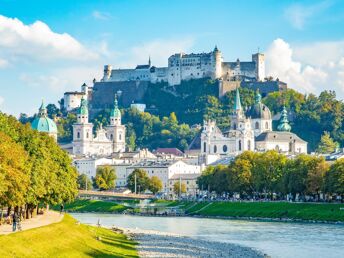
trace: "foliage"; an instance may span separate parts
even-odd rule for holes
[[[108,166],[98,166],[97,169],[96,173],[95,182],[96,186],[101,190],[106,190],[113,189],[115,186],[115,181],[117,178],[115,170],[112,167]]]
[[[91,190],[92,188],[92,181],[88,178],[86,174],[83,174],[79,175],[77,179],[78,189],[83,190]]]
[[[146,171],[142,169],[135,169],[128,177],[127,181],[127,185],[130,190],[134,193],[135,191],[135,175],[136,177],[136,187],[137,187],[136,191],[139,192],[143,192],[148,189],[149,189],[150,183],[150,179]]]
[[[332,153],[336,150],[337,144],[338,143],[334,142],[329,133],[325,131],[323,135],[322,134],[317,150],[318,154],[319,153],[325,154]]]
[[[325,174],[325,185],[324,187],[326,192],[334,194],[334,193],[340,195],[344,195],[344,159],[339,159],[341,160],[338,160],[331,166],[329,171]]]
[[[2,175],[6,179],[0,185],[6,185],[0,187],[3,195],[0,197],[1,205],[11,207],[17,207],[25,204],[27,215],[29,210],[31,210],[40,203],[51,204],[56,204],[73,200],[77,193],[77,173],[68,154],[59,147],[55,142],[53,138],[44,133],[40,133],[31,129],[29,124],[23,125],[13,117],[0,113],[0,145],[2,157],[0,160],[0,166],[3,170]],[[5,189],[10,186],[10,191]]]
[[[173,186],[173,190],[176,195],[180,195],[181,194],[186,193],[187,189],[186,190],[186,185],[185,183],[175,182]]]
[[[149,190],[154,194],[158,193],[159,192],[163,189],[163,185],[161,180],[156,176],[152,176],[150,179]]]
[[[82,258],[91,257],[138,257],[137,251],[135,247],[136,243],[128,238],[124,235],[105,228],[96,227],[80,224],[66,213],[62,222],[57,223],[31,230],[22,231],[14,234],[6,235],[0,237],[0,257],[24,257],[28,258],[45,257],[78,257]]]
[[[121,204],[114,202],[109,201],[93,200],[80,199],[76,199],[76,200],[64,206],[65,210],[71,212],[105,212],[118,213],[123,212],[123,211],[128,209],[127,207]],[[59,207],[54,207],[54,209],[59,210]]]

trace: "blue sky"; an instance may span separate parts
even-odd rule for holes
[[[0,110],[16,115],[22,112],[33,114],[38,107],[42,98],[49,102],[56,103],[63,95],[64,91],[78,90],[83,82],[89,82],[95,77],[100,80],[104,64],[111,64],[115,67],[130,67],[138,63],[145,63],[150,55],[154,66],[166,65],[168,56],[176,52],[209,52],[217,44],[227,62],[239,58],[243,60],[250,59],[252,53],[256,52],[258,47],[266,54],[267,74],[288,82],[289,86],[303,93],[316,92],[326,89],[334,89],[341,100],[344,96],[344,1],[252,1],[191,0],[185,1],[149,0],[125,1],[25,1],[0,0]]]

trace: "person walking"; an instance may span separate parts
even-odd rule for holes
[[[17,223],[18,219],[16,213],[14,212],[12,216],[12,224],[13,228],[12,226],[13,232],[15,232],[17,228]]]

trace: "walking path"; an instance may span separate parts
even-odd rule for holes
[[[39,227],[48,225],[54,223],[60,222],[62,219],[64,215],[54,211],[45,211],[44,215],[38,215],[34,218],[25,220],[21,222],[22,230],[26,230]],[[12,231],[12,225],[8,225],[6,224],[0,226],[0,235],[14,233],[16,233]]]

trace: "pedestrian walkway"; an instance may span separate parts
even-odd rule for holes
[[[58,213],[60,212],[51,211],[47,211],[42,215],[37,215],[36,217],[22,221],[21,224],[23,232],[25,230],[26,230],[48,225],[54,223],[60,222],[63,218],[63,214]],[[4,225],[0,225],[0,235],[4,235],[12,233],[16,233],[12,231],[12,225],[6,225],[8,224]]]

